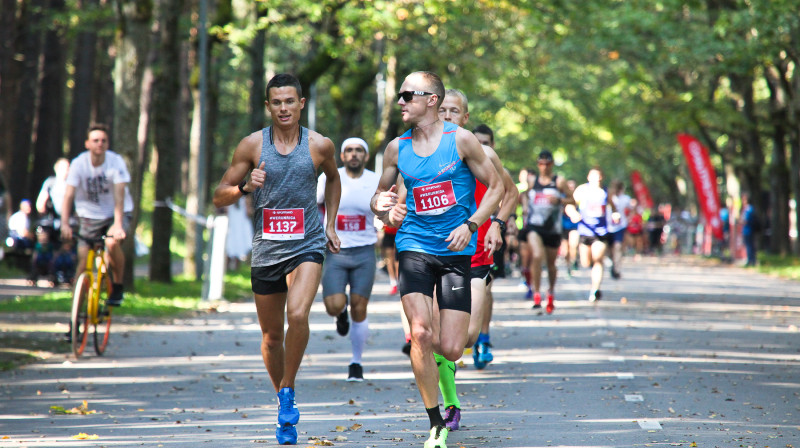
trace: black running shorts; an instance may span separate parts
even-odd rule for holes
[[[270,266],[256,267],[251,267],[251,284],[252,290],[255,294],[264,295],[279,293],[284,293],[288,291],[288,286],[286,280],[287,275],[294,271],[299,265],[305,262],[313,262],[322,265],[324,258],[323,254],[315,252],[309,252],[294,257],[279,263]]]
[[[398,288],[401,296],[413,293],[420,293],[428,297],[434,297],[435,289],[438,304],[440,309],[458,310],[470,313],[471,307],[470,270],[471,256],[467,255],[447,256],[436,256],[418,252],[404,251],[399,253],[399,271]]]
[[[548,232],[545,228],[529,224],[526,225],[527,233],[533,232],[539,235],[542,240],[544,246],[550,248],[559,248],[560,246],[562,237],[561,234],[557,233]]]

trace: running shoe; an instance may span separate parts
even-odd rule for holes
[[[621,273],[615,269],[612,269],[611,272],[611,277],[616,280],[621,278]]]
[[[533,309],[540,309],[541,307],[541,293],[537,292],[533,294],[533,300],[534,304],[533,305]]]
[[[390,290],[390,295],[394,295],[398,294],[398,289],[397,285],[393,285]]]
[[[525,299],[531,299],[533,296],[533,292],[531,288],[529,287],[528,286],[527,291],[525,297]]]
[[[296,425],[299,421],[300,414],[295,401],[295,393],[293,389],[288,387],[283,387],[278,394],[279,405],[278,422],[280,426],[291,425]]]
[[[472,351],[472,355],[474,363],[475,368],[479,370],[483,369],[486,367],[486,363],[481,361],[480,356],[480,352],[479,345],[477,342],[473,347]]]
[[[602,293],[601,295],[601,293],[599,290],[590,292],[588,300],[591,302],[595,302],[601,300]]]
[[[483,363],[484,365],[489,363],[493,361],[493,355],[491,351],[492,345],[488,342],[483,342],[479,343],[480,350],[479,357],[479,361]]]
[[[430,436],[428,440],[424,443],[424,448],[446,448],[446,442],[448,434],[448,430],[446,426],[436,426],[430,429]]]
[[[460,409],[454,405],[450,405],[445,410],[445,418],[444,416],[445,425],[449,431],[458,430],[460,426],[460,422],[461,414]]]
[[[348,311],[346,306],[342,313],[336,317],[336,330],[339,335],[344,336],[348,334],[349,329],[350,325]]]
[[[552,314],[555,308],[554,303],[554,298],[553,294],[548,294],[547,297],[547,301],[546,310],[547,314]]]
[[[349,366],[349,372],[347,382],[364,382],[363,373],[363,369],[361,365],[357,363],[351,363]]]
[[[405,342],[401,349],[402,352],[406,355],[410,357],[411,348],[411,344],[410,340],[409,340]]]
[[[276,428],[276,439],[280,445],[296,445],[298,436],[297,431],[294,425],[288,424],[283,425],[278,425]]]

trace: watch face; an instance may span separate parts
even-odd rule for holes
[[[468,223],[468,227],[471,232],[473,233],[477,231],[478,230],[478,226],[476,223],[469,221]]]

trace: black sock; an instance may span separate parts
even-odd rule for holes
[[[123,284],[112,283],[112,292],[117,293],[118,290],[120,294],[121,293],[123,292]]]
[[[441,415],[439,405],[435,407],[431,408],[426,408],[426,411],[429,417],[431,429],[437,426],[446,426],[443,418]]]

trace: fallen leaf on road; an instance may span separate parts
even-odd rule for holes
[[[80,433],[71,437],[72,439],[85,440],[92,440],[99,439],[99,436],[95,434],[89,435],[85,433]]]
[[[361,428],[363,425],[357,423],[348,428],[352,431],[355,431]]]
[[[50,411],[55,414],[62,415],[69,414],[86,415],[90,414],[94,414],[97,412],[94,410],[89,410],[88,403],[85,399],[80,406],[68,410],[60,406],[51,406]]]
[[[343,426],[336,426],[335,428],[335,432],[343,432],[347,429]]]

